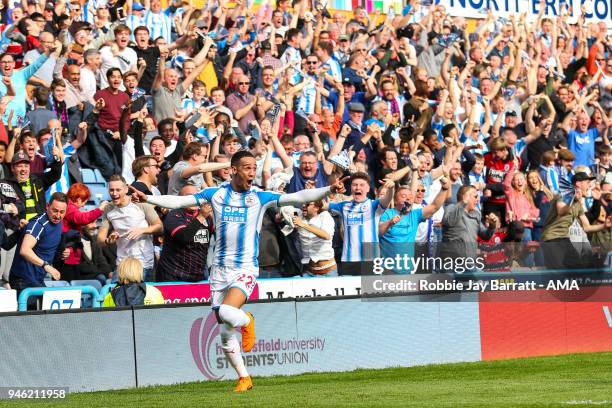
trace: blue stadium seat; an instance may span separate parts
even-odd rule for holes
[[[81,171],[83,182],[90,190],[92,195],[86,206],[88,207],[97,208],[100,202],[106,200],[110,200],[110,197],[108,193],[108,184],[98,169],[88,169],[82,168]]]
[[[81,173],[82,179],[84,184],[96,184],[96,177],[94,169],[81,168]]]
[[[68,281],[58,280],[60,281],[46,280],[44,281],[46,287],[64,287],[71,286],[69,282]]]
[[[74,280],[70,281],[70,285],[73,286],[90,286],[94,287],[99,293],[101,291],[102,287],[101,283],[97,280],[93,279],[89,280]]]
[[[70,281],[71,286],[90,286],[95,288],[99,292],[101,291],[102,287],[101,283],[94,279],[92,280],[74,280]],[[83,293],[81,297],[81,308],[89,308],[93,307],[93,302],[94,300],[90,294]]]

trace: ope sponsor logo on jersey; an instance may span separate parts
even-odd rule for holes
[[[347,216],[347,224],[350,225],[359,225],[363,224],[363,213],[348,213]]]
[[[230,206],[226,205],[222,207],[222,221],[227,222],[246,223],[247,213],[247,208]]]
[[[324,352],[326,339],[318,337],[303,339],[294,337],[290,338],[284,338],[258,339],[253,349],[247,354],[242,356],[247,367],[273,366],[273,365],[308,364],[311,352]],[[220,380],[225,376],[224,370],[230,368],[229,363],[226,359],[221,348],[220,327],[217,322],[215,314],[211,312],[206,317],[196,319],[192,325],[190,333],[190,348],[196,365],[205,378],[212,380]]]

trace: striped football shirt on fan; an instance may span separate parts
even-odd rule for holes
[[[378,225],[384,209],[380,204],[380,200],[374,200],[369,199],[360,203],[353,201],[348,201],[337,203],[330,203],[329,209],[340,213],[343,221],[343,243],[342,262],[348,262],[371,261],[373,254],[366,253],[364,243],[373,243],[375,244],[379,242],[378,231]]]
[[[46,192],[46,198],[48,202],[51,196],[54,192],[58,192],[67,193],[70,187],[70,177],[68,169],[68,162],[71,157],[76,153],[76,149],[70,144],[66,144],[63,149],[64,155],[64,161],[62,165],[61,174],[60,179],[56,182],[52,184]],[[48,167],[46,170],[47,171],[51,170]]]
[[[144,20],[146,25],[150,32],[150,38],[154,40],[162,36],[169,45],[172,41],[171,36],[172,25],[172,21],[169,17],[162,13],[157,14],[150,11],[145,14]]]

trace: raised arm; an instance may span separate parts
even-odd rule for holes
[[[284,168],[293,168],[293,160],[287,154],[285,149],[280,142],[276,133],[272,132],[270,136],[270,141],[271,141],[275,151],[282,163]]]
[[[330,158],[340,153],[342,149],[347,138],[351,131],[350,125],[345,124],[342,128],[337,137],[337,139],[329,153],[328,157]],[[325,175],[332,175],[334,164],[326,159],[323,163]]]
[[[427,219],[432,217],[440,208],[444,203],[449,195],[450,187],[450,181],[443,177],[440,182],[441,182],[441,189],[434,199],[431,204],[426,205],[422,210],[422,216]]]
[[[188,89],[192,83],[200,74],[207,64],[209,62],[205,59],[213,42],[213,40],[209,37],[207,37],[203,47],[198,54],[194,57],[194,61],[196,68],[183,80],[182,84],[184,89]]]
[[[168,53],[167,52],[163,52],[160,56],[158,64],[158,69],[152,85],[152,90],[157,90],[161,87],[164,75],[166,64],[166,58],[168,57]]]

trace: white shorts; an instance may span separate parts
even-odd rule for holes
[[[209,282],[210,283],[212,308],[216,309],[220,307],[228,290],[234,287],[240,289],[245,295],[247,299],[250,297],[255,287],[258,274],[257,270],[245,268],[237,268],[226,266],[213,265],[211,268]]]

